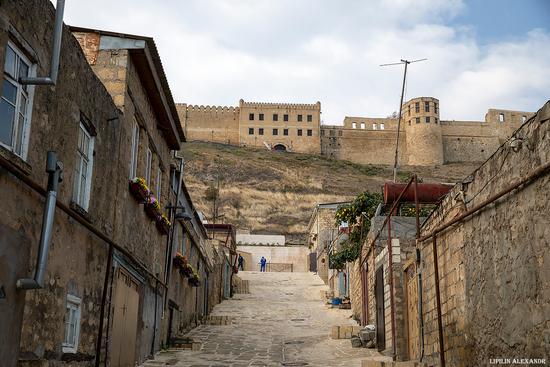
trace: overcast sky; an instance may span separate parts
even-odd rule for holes
[[[322,121],[327,124],[340,124],[345,116],[385,117],[398,109],[403,68],[399,66],[382,67],[378,64],[398,61],[402,58],[412,59],[429,58],[425,61],[410,65],[405,100],[417,96],[433,96],[440,99],[442,119],[483,119],[488,107],[536,111],[550,96],[550,1],[542,0],[386,0],[142,0],[67,0],[65,22],[72,25],[154,37],[176,102],[207,105],[237,105],[240,98],[249,101],[307,103],[322,102]]]

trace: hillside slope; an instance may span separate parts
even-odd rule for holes
[[[219,176],[220,198],[220,208],[217,215],[224,215],[216,221],[235,224],[239,228],[248,229],[255,233],[272,233],[293,234],[304,233],[314,206],[318,203],[348,201],[363,190],[380,191],[384,181],[392,178],[391,167],[383,166],[361,165],[314,155],[283,152],[274,152],[262,149],[238,147],[213,143],[190,142],[184,144],[185,170],[185,181],[196,207],[205,213],[207,217],[212,218],[212,203],[206,199],[206,192],[209,186],[216,186]],[[450,165],[439,168],[406,167],[399,173],[400,181],[406,181],[410,173],[414,171],[427,182],[436,181],[453,182],[462,178],[474,170],[475,165]]]

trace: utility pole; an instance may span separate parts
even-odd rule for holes
[[[400,101],[398,118],[397,137],[394,162],[393,175],[393,181],[396,182],[397,177],[398,155],[399,144],[400,132],[400,127],[402,116],[402,108],[404,96],[404,91],[406,82],[407,68],[408,64],[427,60],[425,57],[424,59],[412,60],[413,61],[401,59],[401,61],[397,63],[382,64],[379,66],[388,66],[399,65],[404,64],[404,73]]]

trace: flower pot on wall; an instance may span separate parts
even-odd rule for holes
[[[145,202],[146,200],[149,196],[150,195],[150,191],[146,184],[145,180],[143,178],[137,177],[129,181],[129,189],[132,195],[137,201],[141,202]]]
[[[161,208],[160,204],[157,199],[153,196],[152,195],[147,198],[147,199],[145,203],[144,209],[146,213],[151,219],[156,220],[160,215],[161,217]]]
[[[156,227],[159,232],[164,235],[168,235],[171,226],[171,222],[168,219],[163,213],[161,216],[157,217],[156,223]]]

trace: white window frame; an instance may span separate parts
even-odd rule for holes
[[[372,125],[372,129],[375,130],[377,130],[378,127],[376,123],[373,123]]]
[[[526,115],[522,115],[521,119],[522,123],[525,123],[527,119],[527,116]]]
[[[366,127],[365,123],[363,122],[360,123],[360,128],[363,129],[367,128]]]
[[[12,130],[12,142],[10,146],[0,140],[0,145],[18,156],[24,160],[27,158],[30,127],[32,119],[32,111],[34,92],[34,85],[26,85],[27,92],[24,91],[25,86],[20,83],[5,71],[5,62],[2,66],[3,76],[2,83],[6,80],[16,87],[16,96],[15,113]],[[10,41],[7,41],[6,52],[8,46],[14,51],[16,58],[15,60],[16,66],[15,74],[19,75],[19,60],[27,64],[29,68],[28,73],[29,78],[35,76],[36,68],[36,64],[32,63],[23,53],[21,50]],[[20,126],[19,122],[22,94],[27,98],[27,104],[24,113],[22,127]],[[21,137],[18,151],[15,149],[17,137],[19,133],[18,129],[21,129]],[[0,98],[4,99],[1,93]]]
[[[504,113],[499,113],[499,122],[505,122],[505,117]]]
[[[134,124],[132,132],[131,158],[130,165],[130,179],[134,179],[137,175],[138,156],[139,152],[139,144],[140,128],[138,123],[134,119]]]
[[[162,171],[160,165],[157,169],[156,191],[157,198],[160,200],[162,191]]]
[[[62,345],[62,353],[77,353],[78,349],[80,333],[81,313],[81,299],[71,294],[67,294],[65,313],[64,328],[64,337]],[[67,311],[69,308],[74,310],[75,321],[74,326],[74,339],[73,343],[67,342],[67,331],[71,320],[67,320]]]
[[[73,179],[73,194],[72,198],[73,202],[77,204],[85,210],[88,210],[90,195],[93,170],[93,160],[94,138],[83,123],[80,121],[78,132],[76,157],[75,166],[75,175]],[[81,132],[87,137],[89,142],[88,147],[88,151],[86,152],[81,151],[79,145]],[[82,166],[84,162],[88,165],[86,167],[85,178],[86,182],[82,188]],[[84,193],[80,192],[84,188]]]
[[[146,155],[146,165],[145,180],[148,187],[151,187],[151,180],[152,160],[152,152],[148,147]]]
[[[355,129],[357,128],[357,126],[356,122],[352,122],[352,128]]]
[[[382,123],[380,125],[380,130],[385,130],[385,125],[386,124]]]

